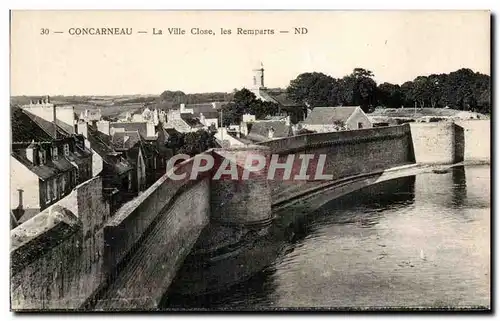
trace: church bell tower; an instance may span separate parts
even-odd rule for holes
[[[254,73],[253,78],[253,86],[255,89],[264,88],[265,88],[264,81],[264,68],[262,63],[261,61],[260,68],[258,69],[254,69],[253,72]]]

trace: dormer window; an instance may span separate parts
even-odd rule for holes
[[[64,144],[63,149],[64,147],[64,154],[66,157],[69,156],[70,151],[69,146],[69,144]]]
[[[53,146],[52,149],[52,159],[53,161],[57,161],[58,159],[58,150],[57,146]]]

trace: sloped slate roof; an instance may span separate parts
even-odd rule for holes
[[[311,112],[309,116],[305,119],[303,123],[307,125],[322,125],[331,124],[335,121],[341,121],[345,122],[354,112],[360,106],[348,106],[344,107],[315,107]]]
[[[124,132],[115,132],[112,137],[111,142],[114,148],[118,150],[127,150],[135,146],[141,139],[140,134],[136,131],[126,131]]]
[[[120,175],[132,169],[132,165],[128,161],[122,157],[118,158],[112,155],[119,155],[111,146],[111,137],[105,134],[98,131],[91,126],[88,126],[88,136],[87,138],[89,141],[93,150],[102,157],[103,161],[113,167],[115,174]]]
[[[51,137],[54,139],[58,139],[62,138],[69,137],[71,132],[73,132],[69,129],[66,127],[71,126],[65,124],[61,121],[56,120],[56,132],[57,138],[54,134],[54,123],[46,120],[29,112],[25,111],[22,111],[30,118]],[[63,126],[67,128],[65,129],[67,130],[64,129],[59,125],[64,124]]]
[[[203,127],[198,118],[193,117],[192,114],[185,113],[181,113],[181,119],[188,125],[195,128],[198,127]]]
[[[25,113],[21,108],[17,107],[13,107],[12,110],[11,118],[12,142],[30,142],[34,140],[36,142],[43,142],[52,141],[52,137],[47,133]]]
[[[200,103],[198,104],[186,104],[185,107],[187,109],[193,109],[193,113],[196,115],[198,115],[201,113],[205,113],[217,111],[217,110],[212,103]]]
[[[279,102],[269,93],[264,89],[258,89],[258,94],[257,93],[255,94],[260,95],[263,99],[265,101],[277,103]]]
[[[291,132],[291,127],[286,125],[285,121],[259,121],[261,122],[256,122],[249,124],[249,131],[248,138],[252,139],[253,138],[257,140],[262,138],[269,139],[268,137],[269,129],[273,128],[274,132],[273,138],[277,138],[286,137],[290,136]]]
[[[113,153],[115,151],[110,147],[111,137],[94,129],[90,125],[88,128],[88,136],[87,138],[91,145],[91,148],[104,159],[109,153]]]
[[[23,155],[23,150],[18,150],[20,151],[10,153],[12,156],[36,175],[42,180],[46,180],[63,172],[69,169],[74,169],[73,165],[67,161],[59,163],[56,165],[53,161],[49,161],[43,165],[34,165],[27,159],[25,155]]]
[[[112,122],[114,123],[110,123],[110,128],[122,128],[127,132],[131,132],[138,131],[142,138],[146,139],[150,137],[147,136],[147,122]]]

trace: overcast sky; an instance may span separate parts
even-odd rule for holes
[[[334,77],[341,77],[351,72],[354,67],[361,67],[373,71],[377,82],[402,83],[419,75],[450,72],[464,67],[490,75],[490,17],[488,12],[436,12],[357,12],[353,11],[297,12],[211,12],[123,11],[47,12],[14,12],[11,25],[11,95],[77,95],[158,94],[165,90],[181,90],[187,93],[224,91],[251,86],[252,70],[262,62],[265,68],[265,84],[269,87],[286,87],[299,73],[314,71],[326,73]],[[73,27],[133,27],[134,36],[70,36],[67,30]],[[235,35],[238,27],[248,29],[275,29],[275,35]],[[195,36],[190,34],[190,28],[214,29],[216,36]],[[186,36],[166,36],[168,27],[180,27],[186,29]],[[293,27],[307,27],[307,35],[293,35]],[[163,29],[164,36],[151,35],[153,27]],[[232,35],[220,35],[220,28],[232,29]],[[40,35],[42,27],[50,30],[50,35]],[[140,30],[147,30],[149,34],[136,34]],[[279,30],[290,30],[287,35]],[[63,34],[52,34],[60,30]]]

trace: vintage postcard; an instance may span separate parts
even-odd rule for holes
[[[10,113],[10,303],[12,311],[145,311],[398,310],[491,310],[491,197],[490,132],[491,118],[490,34],[491,12],[484,11],[15,11],[10,12],[11,88]]]

